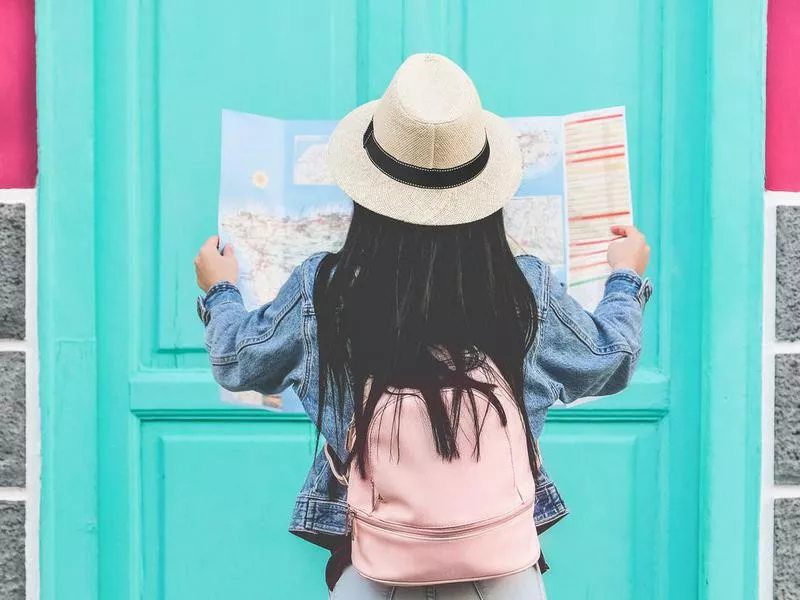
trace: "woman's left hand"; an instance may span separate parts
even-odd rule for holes
[[[234,250],[232,244],[227,244],[221,255],[218,249],[219,241],[219,236],[212,236],[201,247],[194,261],[198,286],[206,293],[216,283],[224,281],[236,284],[238,277],[238,264],[234,254]]]

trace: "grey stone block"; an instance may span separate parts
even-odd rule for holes
[[[0,353],[0,486],[23,487],[26,482],[25,473],[26,417],[25,354],[17,352]],[[0,598],[4,598],[1,593]]]
[[[25,507],[23,502],[0,502],[0,598],[4,600],[25,600],[26,595],[25,580]]]
[[[0,338],[23,339],[25,335],[25,206],[21,204],[0,204]]]
[[[793,498],[791,499],[779,499],[775,501],[774,528],[774,569],[773,574],[774,600],[800,600],[800,499]]]
[[[778,206],[777,210],[776,269],[776,300],[775,331],[776,339],[783,341],[795,341],[800,340],[800,206]]]

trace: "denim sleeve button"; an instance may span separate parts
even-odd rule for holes
[[[197,313],[199,318],[205,327],[209,324],[210,320],[210,314],[205,305],[204,299],[202,296],[198,296],[196,304]]]
[[[651,281],[649,278],[645,278],[643,281],[637,294],[637,298],[643,307],[649,300],[652,294],[653,290],[653,286]]]

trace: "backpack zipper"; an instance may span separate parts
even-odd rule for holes
[[[531,509],[534,504],[534,500],[530,500],[511,512],[475,523],[464,525],[432,528],[411,526],[384,520],[353,509],[348,510],[348,524],[353,540],[355,540],[355,530],[352,523],[356,520],[360,520],[374,527],[414,537],[433,538],[440,538],[468,534],[502,524],[518,516]]]

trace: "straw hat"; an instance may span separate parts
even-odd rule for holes
[[[382,98],[360,106],[343,118],[331,136],[328,147],[328,166],[336,182],[354,201],[368,209],[391,218],[420,225],[454,225],[478,220],[498,211],[517,190],[522,174],[522,157],[516,137],[506,122],[496,115],[483,109],[475,86],[466,73],[448,58],[435,54],[417,54],[409,57],[399,68]]]

